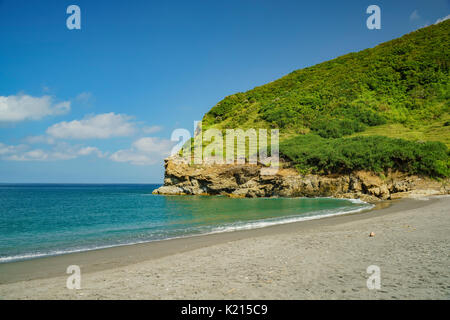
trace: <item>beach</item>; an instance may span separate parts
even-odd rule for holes
[[[103,249],[23,261],[0,264],[0,299],[450,299],[450,196],[416,199],[412,199],[384,202],[376,209],[358,213],[279,225],[263,228],[198,236]],[[78,265],[81,270],[81,289],[66,289],[67,276],[66,270],[69,265]],[[380,289],[368,290],[367,283],[369,266],[378,266],[380,271]]]

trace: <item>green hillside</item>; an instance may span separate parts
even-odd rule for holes
[[[402,37],[356,53],[351,53],[320,64],[293,72],[278,80],[243,93],[239,93],[226,97],[210,110],[203,118],[203,128],[280,128],[280,152],[303,172],[332,173],[363,169],[381,171],[391,168],[412,173],[420,173],[432,176],[449,176],[450,117],[449,112],[450,19],[439,24],[418,30]]]

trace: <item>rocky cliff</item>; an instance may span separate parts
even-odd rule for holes
[[[396,172],[390,173],[386,176],[363,171],[359,171],[346,175],[301,175],[294,169],[285,164],[275,175],[262,175],[261,170],[264,166],[247,164],[239,165],[190,165],[175,157],[165,159],[165,178],[163,186],[153,192],[154,194],[177,195],[225,195],[233,197],[318,197],[357,198],[371,202],[382,200],[419,196],[446,194],[450,193],[450,188],[448,179],[441,181],[432,180],[428,178],[408,175]]]

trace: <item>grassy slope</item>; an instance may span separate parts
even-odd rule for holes
[[[280,128],[281,152],[293,159],[304,151],[301,146],[295,145],[299,141],[316,141],[313,135],[319,135],[326,139],[341,139],[358,136],[368,137],[378,135],[415,141],[440,141],[450,147],[449,105],[450,87],[449,79],[450,49],[450,19],[439,24],[424,28],[399,38],[359,52],[350,54],[307,68],[295,71],[278,80],[243,93],[239,93],[226,97],[210,110],[203,118],[203,128]],[[317,166],[314,164],[306,164],[303,169]],[[307,136],[306,140],[296,138],[300,136]],[[421,161],[421,154],[413,161]],[[448,158],[438,160],[448,162]],[[367,139],[360,143],[368,143]],[[339,144],[339,140],[332,143]],[[346,143],[343,139],[341,145]]]

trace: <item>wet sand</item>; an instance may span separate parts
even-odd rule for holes
[[[450,299],[450,197],[438,197],[427,200],[403,200],[394,202],[387,208],[346,215],[274,226],[258,229],[200,236],[118,247],[10,263],[0,264],[0,299],[394,299],[398,298],[415,299]],[[66,268],[70,265],[80,265],[82,277],[80,290],[70,290],[66,288]],[[365,284],[369,275],[365,272],[369,265],[378,265],[381,271],[381,290],[369,290]],[[370,232],[375,232],[375,237],[369,237]]]

